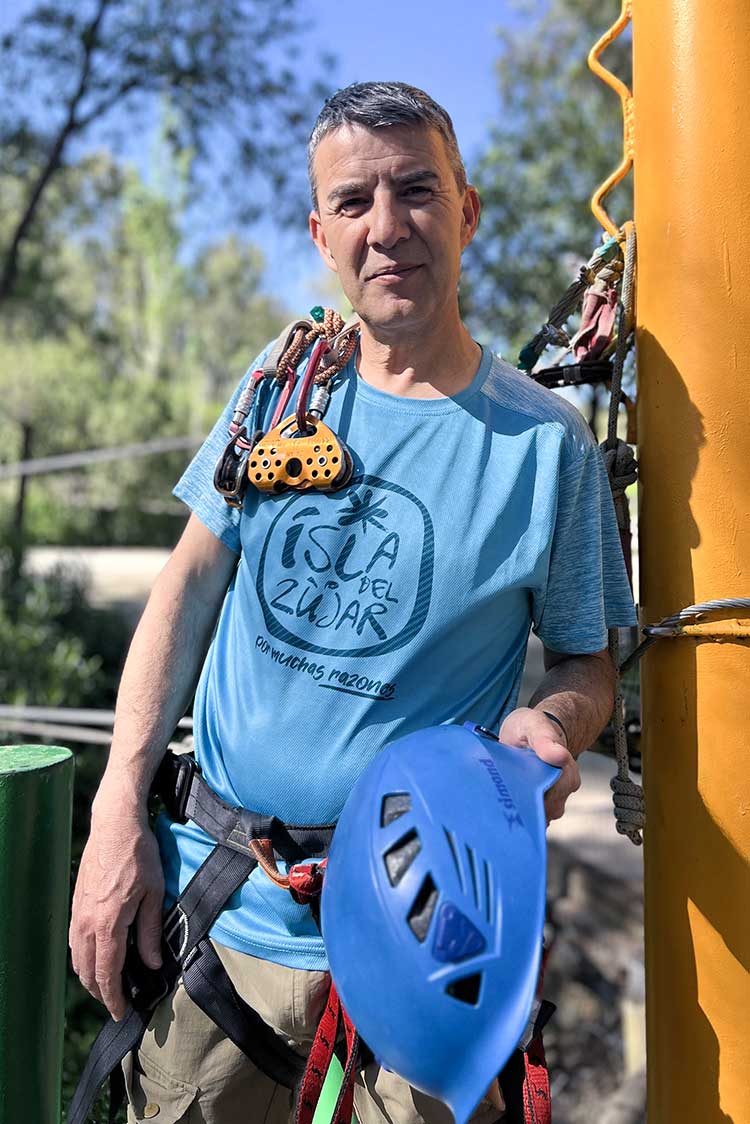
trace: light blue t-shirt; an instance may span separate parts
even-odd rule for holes
[[[606,648],[608,626],[628,626],[635,621],[607,479],[590,430],[573,406],[485,350],[477,374],[459,395],[435,400],[407,399],[377,390],[358,377],[353,362],[343,371],[324,421],[346,442],[355,460],[354,478],[341,492],[262,495],[250,486],[241,512],[229,508],[211,485],[215,464],[228,439],[228,426],[236,394],[174,491],[239,559],[197,689],[194,710],[195,750],[206,780],[225,800],[299,825],[335,822],[357,776],[389,741],[422,727],[470,720],[493,729],[515,705],[531,626],[550,650],[586,654]],[[223,945],[286,965],[317,970],[327,966],[322,942],[309,913],[257,869],[223,912],[211,933]],[[175,826],[162,819],[158,826],[169,895],[184,887],[214,844],[195,825]]]

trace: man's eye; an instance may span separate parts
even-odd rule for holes
[[[428,197],[431,193],[431,189],[425,185],[413,185],[405,189],[404,194],[411,197]]]
[[[339,210],[346,212],[360,209],[365,206],[367,201],[362,197],[353,197],[340,201]]]

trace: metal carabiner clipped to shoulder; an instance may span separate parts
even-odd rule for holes
[[[261,431],[257,432],[251,441],[247,441],[247,431],[245,426],[241,426],[237,433],[231,437],[217,462],[213,479],[214,488],[222,495],[228,506],[241,509],[247,486],[247,462],[254,445],[261,435]]]

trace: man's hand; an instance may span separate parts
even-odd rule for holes
[[[566,739],[561,729],[540,710],[525,708],[518,708],[506,717],[499,730],[499,740],[506,745],[531,748],[543,761],[562,769],[560,779],[546,792],[544,799],[547,822],[562,817],[568,796],[579,789],[581,784],[580,772],[575,760],[566,746]]]
[[[69,938],[74,970],[87,990],[104,1004],[115,1020],[121,1020],[128,1010],[122,987],[122,975],[128,929],[135,920],[138,951],[146,965],[157,969],[161,963],[160,951],[164,884],[157,842],[148,825],[145,812],[125,812],[101,789],[94,810],[90,837],[83,854],[75,890]]]

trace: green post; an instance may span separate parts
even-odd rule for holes
[[[70,868],[70,850],[74,762],[71,752],[58,746],[0,747],[0,1120],[5,1124],[59,1124],[64,1018],[64,999]]]

